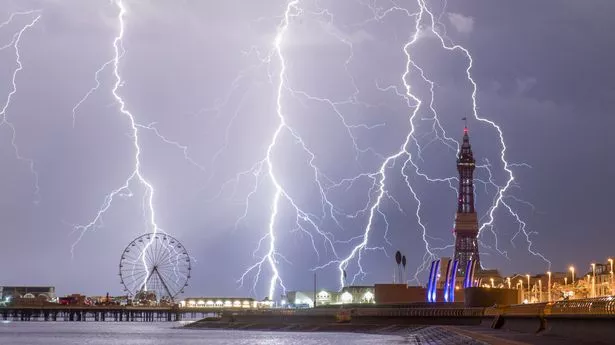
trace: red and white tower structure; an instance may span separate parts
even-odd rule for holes
[[[457,159],[457,168],[459,176],[458,202],[454,228],[455,238],[455,248],[454,259],[459,261],[458,269],[459,277],[465,277],[469,260],[473,261],[473,265],[477,270],[481,270],[477,238],[479,229],[477,215],[475,211],[474,198],[473,173],[475,169],[475,162],[469,140],[468,129],[465,125],[463,140]]]

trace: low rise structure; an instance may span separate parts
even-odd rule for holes
[[[411,286],[404,284],[375,284],[375,302],[378,304],[398,304],[421,303],[426,302],[427,288],[422,286]],[[464,302],[464,290],[457,285],[454,290],[454,302]],[[445,302],[443,287],[436,287],[435,294],[435,298],[434,302]]]
[[[252,298],[222,297],[191,297],[180,301],[179,303],[181,307],[192,308],[238,308],[249,309],[263,307],[269,307],[272,305],[268,302],[258,302]]]
[[[51,286],[0,286],[0,300],[4,301],[12,299],[25,298],[23,299],[31,298],[35,298],[48,301],[54,301],[56,298],[55,287]]]
[[[409,286],[406,284],[375,284],[375,301],[379,304],[400,304],[425,302],[426,299],[427,289],[421,286]]]
[[[286,295],[282,297],[282,305],[290,307],[301,308],[314,307],[314,300],[316,300],[316,306],[350,304],[375,303],[375,290],[374,286],[347,286],[340,291],[321,289],[316,292],[312,291],[288,291]]]

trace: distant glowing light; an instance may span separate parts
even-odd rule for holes
[[[353,300],[353,298],[352,294],[347,291],[344,291],[346,292],[342,293],[341,298],[342,303],[351,303]]]

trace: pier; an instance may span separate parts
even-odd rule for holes
[[[27,306],[14,306],[0,307],[0,320],[9,321],[55,321],[78,322],[168,322],[180,321],[184,319],[195,319],[204,318],[210,315],[223,312],[219,309],[217,310],[202,308],[179,308],[175,306],[158,306],[154,307],[142,306],[75,306],[53,305],[34,306],[29,305]]]

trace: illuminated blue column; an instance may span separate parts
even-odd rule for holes
[[[435,274],[434,272],[435,262],[436,261],[432,261],[430,268],[430,272],[428,281],[427,292],[427,302],[433,302],[431,299],[431,291],[432,283],[433,279],[432,279]]]
[[[455,285],[457,269],[458,269],[459,260],[454,260],[453,265],[450,276],[449,285],[449,296],[450,302],[454,302],[455,300]]]
[[[444,289],[444,301],[449,303],[450,286],[451,266],[452,261],[449,259],[447,260],[446,271]]]
[[[431,299],[433,303],[437,301],[436,295],[437,287],[438,274],[440,266],[440,260],[436,260],[435,263],[434,268],[434,272],[432,280]]]

